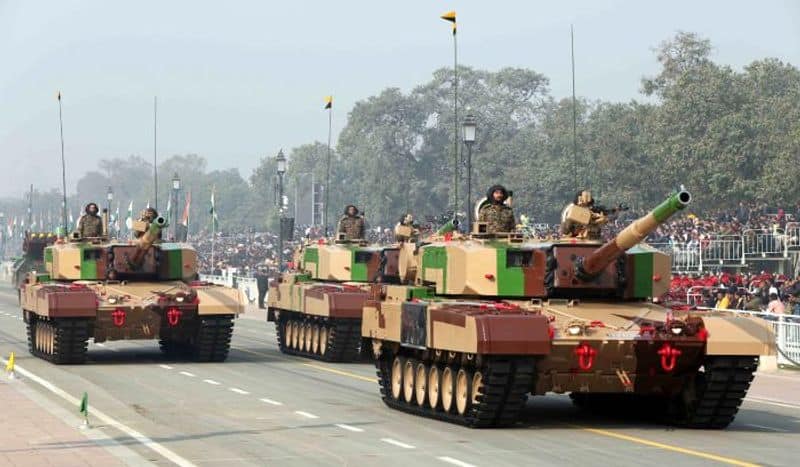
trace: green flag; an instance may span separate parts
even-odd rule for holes
[[[86,392],[85,391],[81,400],[79,413],[81,413],[84,417],[88,417],[88,393]]]

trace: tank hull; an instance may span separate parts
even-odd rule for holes
[[[222,361],[227,358],[233,327],[233,320],[243,309],[243,301],[238,290],[201,283],[188,283],[181,281],[123,282],[76,281],[72,282],[50,281],[39,282],[34,274],[20,288],[20,302],[28,332],[29,350],[33,355],[58,364],[83,363],[86,359],[88,339],[92,339],[95,343],[120,340],[158,340],[164,354],[177,357],[187,357],[199,361]]]

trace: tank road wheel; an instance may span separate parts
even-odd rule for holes
[[[452,367],[449,365],[445,367],[442,373],[441,384],[441,389],[442,407],[445,412],[450,412],[452,409],[455,396],[455,386],[456,374]]]
[[[483,395],[483,375],[481,371],[476,371],[473,375],[471,383],[470,394],[471,392],[471,404],[476,405],[480,403]]]
[[[282,342],[283,346],[287,349],[291,349],[292,335],[292,319],[286,319],[283,323],[283,336]]]
[[[35,350],[36,346],[36,331],[35,329],[36,317],[33,313],[29,313],[28,318],[26,325],[26,332],[27,336],[28,350],[31,355],[34,355]]]
[[[415,391],[415,379],[416,369],[418,362],[413,359],[409,359],[404,363],[403,374],[403,399],[410,404],[414,403]]]
[[[299,324],[297,320],[291,320],[291,340],[290,347],[294,350],[298,350],[300,340],[299,339],[300,328]]]
[[[314,343],[313,336],[313,325],[309,322],[305,327],[305,337],[304,350],[312,354],[313,341]]]
[[[320,338],[320,327],[317,323],[312,326],[311,337],[311,352],[317,355],[320,347],[319,336]]]
[[[455,396],[456,408],[459,415],[464,416],[467,414],[472,405],[472,397],[471,388],[473,379],[473,375],[468,371],[462,368],[458,372],[456,378],[456,389]]]
[[[319,337],[319,355],[324,357],[327,353],[329,336],[329,330],[326,323],[320,324]]]
[[[391,371],[391,396],[396,400],[401,400],[403,389],[403,373],[405,361],[404,357],[396,356],[392,364]]]
[[[83,319],[66,318],[68,319],[55,319],[48,322],[36,319],[32,325],[33,355],[56,364],[80,364],[85,362],[88,342],[89,322]]]
[[[433,364],[430,368],[428,375],[428,380],[427,384],[428,388],[428,404],[432,409],[437,410],[440,406],[442,371],[437,365]]]
[[[429,369],[424,363],[418,363],[416,369],[416,373],[414,379],[414,383],[416,402],[420,407],[424,407],[427,400],[427,384]]]
[[[54,333],[52,325],[48,324],[46,325],[45,344],[45,353],[52,355],[54,352]]]
[[[715,429],[725,428],[733,421],[754,377],[759,359],[754,356],[718,356],[706,358],[702,371],[698,371],[685,385],[680,395],[671,401],[670,408],[670,422],[692,428]]]
[[[201,318],[197,331],[190,348],[193,359],[200,362],[222,362],[228,357],[233,330],[233,317],[229,315],[218,315],[216,316],[207,316]]]

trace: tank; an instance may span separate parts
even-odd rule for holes
[[[161,231],[166,225],[165,219],[159,216],[150,224],[135,222],[134,228],[142,235],[135,241],[113,241],[105,237],[81,239],[74,232],[69,240],[61,239],[43,249],[44,269],[29,272],[20,286],[20,301],[27,328],[29,351],[35,356],[57,364],[77,364],[86,362],[89,338],[96,343],[119,340],[158,340],[162,351],[172,357],[190,358],[197,361],[224,361],[228,355],[234,319],[243,309],[244,302],[238,290],[197,281],[197,254],[189,244],[159,241]]]
[[[568,392],[577,405],[590,409],[606,409],[614,413],[645,404],[641,413],[656,414],[665,422],[696,428],[723,428],[732,422],[754,376],[761,355],[774,355],[774,337],[770,326],[761,319],[692,311],[674,312],[652,301],[669,289],[670,257],[642,243],[647,235],[690,202],[690,193],[680,190],[607,242],[568,238],[546,241],[528,239],[516,234],[484,234],[485,226],[475,224],[472,235],[434,238],[414,248],[402,249],[399,260],[400,285],[374,285],[364,308],[362,335],[371,342],[378,372],[381,398],[390,408],[471,427],[509,426],[517,422],[529,396]]]
[[[351,362],[361,360],[362,347],[361,328],[362,310],[371,290],[371,284],[397,282],[397,261],[400,248],[369,245],[363,241],[338,240],[334,241],[323,240],[319,242],[302,245],[295,251],[292,263],[293,268],[269,284],[267,320],[275,323],[278,343],[283,353],[331,362]]]
[[[38,270],[41,271],[44,269],[44,249],[48,246],[53,244],[57,238],[55,234],[48,232],[26,232],[23,240],[22,249],[23,255],[13,264],[13,274],[12,281],[15,287],[18,289],[29,272]]]

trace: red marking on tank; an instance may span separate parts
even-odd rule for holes
[[[661,281],[662,278],[661,275],[655,274],[657,275],[653,275],[652,279],[654,282],[658,282]]]
[[[125,324],[126,316],[124,309],[120,308],[116,308],[111,314],[113,320],[113,324],[118,327],[122,327]]]
[[[594,359],[598,352],[587,343],[583,342],[575,348],[574,353],[578,358],[578,364],[579,368],[583,371],[590,371],[594,363]]]
[[[680,356],[682,352],[679,349],[672,347],[670,343],[665,343],[657,353],[657,354],[661,356],[661,366],[664,371],[669,372],[673,371],[676,366],[678,356]]]
[[[591,327],[596,327],[605,328],[606,326],[602,321],[596,320],[595,321],[591,321],[590,326]]]
[[[488,273],[484,275],[485,278],[491,281],[493,281],[495,278],[496,277],[492,274]]]
[[[656,330],[654,326],[650,325],[643,325],[640,327],[640,331],[639,333],[641,336],[648,335],[652,337],[655,333]]]
[[[166,313],[168,324],[173,327],[178,325],[182,316],[182,311],[175,307],[170,307]]]
[[[706,328],[701,328],[697,331],[696,335],[699,340],[703,341],[707,341],[709,334],[709,333]]]
[[[453,234],[452,232],[448,232],[444,234],[444,240],[447,242],[451,241],[453,236]]]

